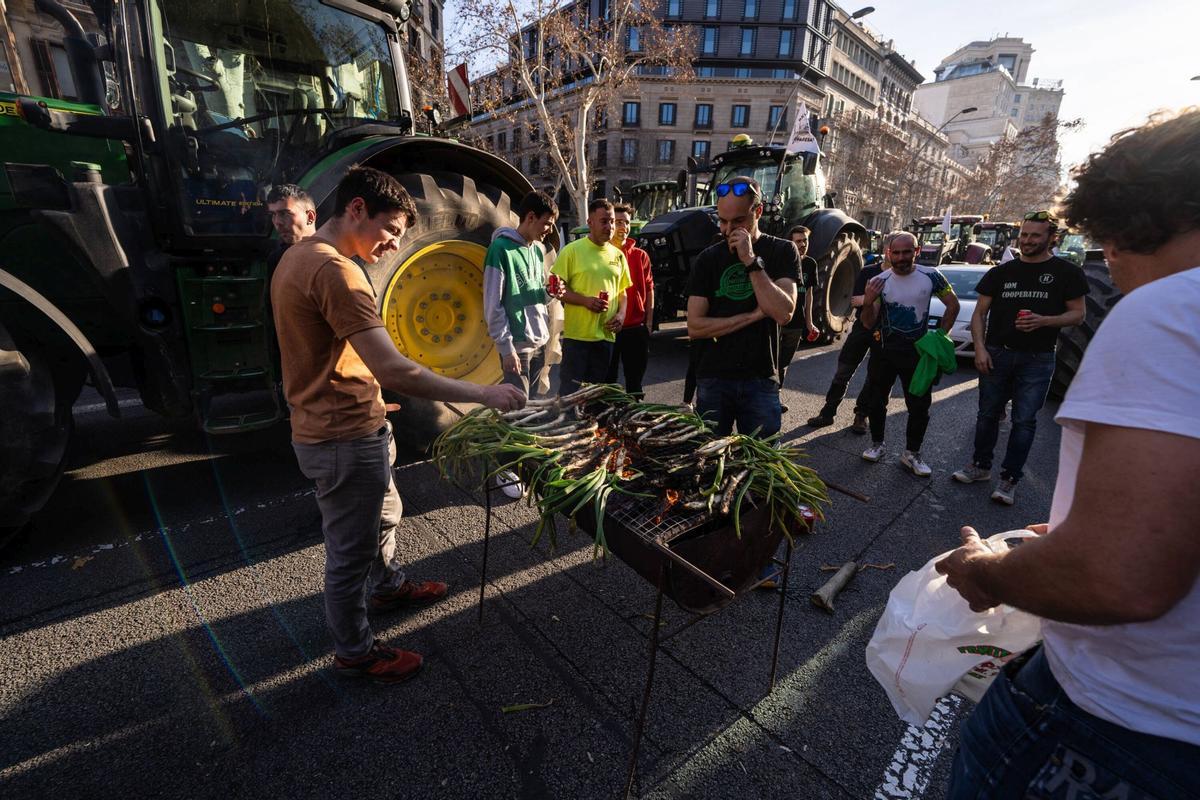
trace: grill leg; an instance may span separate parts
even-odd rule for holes
[[[779,605],[775,632],[768,693],[774,690],[776,680],[777,666],[781,637],[789,573],[793,547],[791,539],[787,539],[787,543],[779,593]]]
[[[485,503],[486,513],[480,585],[479,601],[478,622],[482,626],[487,575],[488,554],[490,538],[490,531],[492,520],[492,506],[491,502],[492,490],[490,486],[485,488]]]
[[[641,742],[650,698],[656,663],[656,658],[659,642],[659,631],[663,601],[663,589],[666,569],[665,565],[659,568],[658,586],[649,653],[649,661],[646,684],[635,730],[625,795],[626,800],[632,796],[636,775]]]

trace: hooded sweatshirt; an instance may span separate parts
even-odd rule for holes
[[[548,295],[545,289],[544,252],[539,244],[527,242],[515,228],[501,227],[495,231],[484,261],[484,302],[489,333],[502,357],[520,351],[533,350],[546,344],[550,337],[550,326],[547,308]]]

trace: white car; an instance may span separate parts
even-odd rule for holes
[[[970,324],[978,295],[974,288],[991,266],[980,266],[953,264],[939,266],[938,269],[952,286],[960,302],[960,310],[949,335],[955,346],[956,355],[961,358],[974,358],[974,350]],[[946,308],[936,297],[931,300],[929,312],[929,328],[934,329],[939,327]]]

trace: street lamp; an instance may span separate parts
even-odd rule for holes
[[[966,107],[955,113],[939,126],[929,138],[929,142],[934,140],[939,133],[959,116],[979,111],[977,107]],[[913,165],[924,149],[928,142],[924,142],[917,150],[896,176],[897,181],[902,180],[904,176]],[[906,195],[905,211],[900,222],[901,227],[911,215],[912,202],[912,182]]]
[[[811,61],[805,61],[803,68],[795,83],[793,91],[784,105],[784,111],[796,96],[802,83],[811,67]],[[866,6],[852,13],[849,18],[851,21],[860,19],[873,12],[875,8],[871,6]],[[772,144],[784,117],[782,112],[772,129],[767,145]],[[813,60],[817,62],[822,61],[830,40],[824,40],[820,49]]]

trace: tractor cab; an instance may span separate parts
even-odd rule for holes
[[[660,215],[684,206],[684,193],[678,181],[659,180],[636,184],[630,188],[630,201],[633,206],[632,232],[636,233],[648,221]]]
[[[1018,223],[985,221],[976,226],[976,242],[987,247],[989,251],[987,262],[1000,261],[1009,247],[1016,249],[1020,227]]]
[[[771,235],[784,236],[788,227],[795,222],[826,206],[826,183],[819,156],[813,153],[787,154],[783,145],[755,145],[748,135],[742,134],[734,138],[729,150],[714,157],[712,163],[714,172],[706,193],[707,204],[716,206],[716,187],[736,177],[748,177],[754,179],[762,189],[765,208],[759,227]]]
[[[977,254],[980,248],[971,248],[977,234],[976,227],[985,219],[980,215],[965,215],[951,217],[949,236],[945,230],[944,217],[925,217],[914,219],[911,230],[917,238],[918,252],[916,260],[918,264],[933,266],[953,262],[980,263],[981,258]],[[975,262],[969,262],[969,258],[976,258]]]

